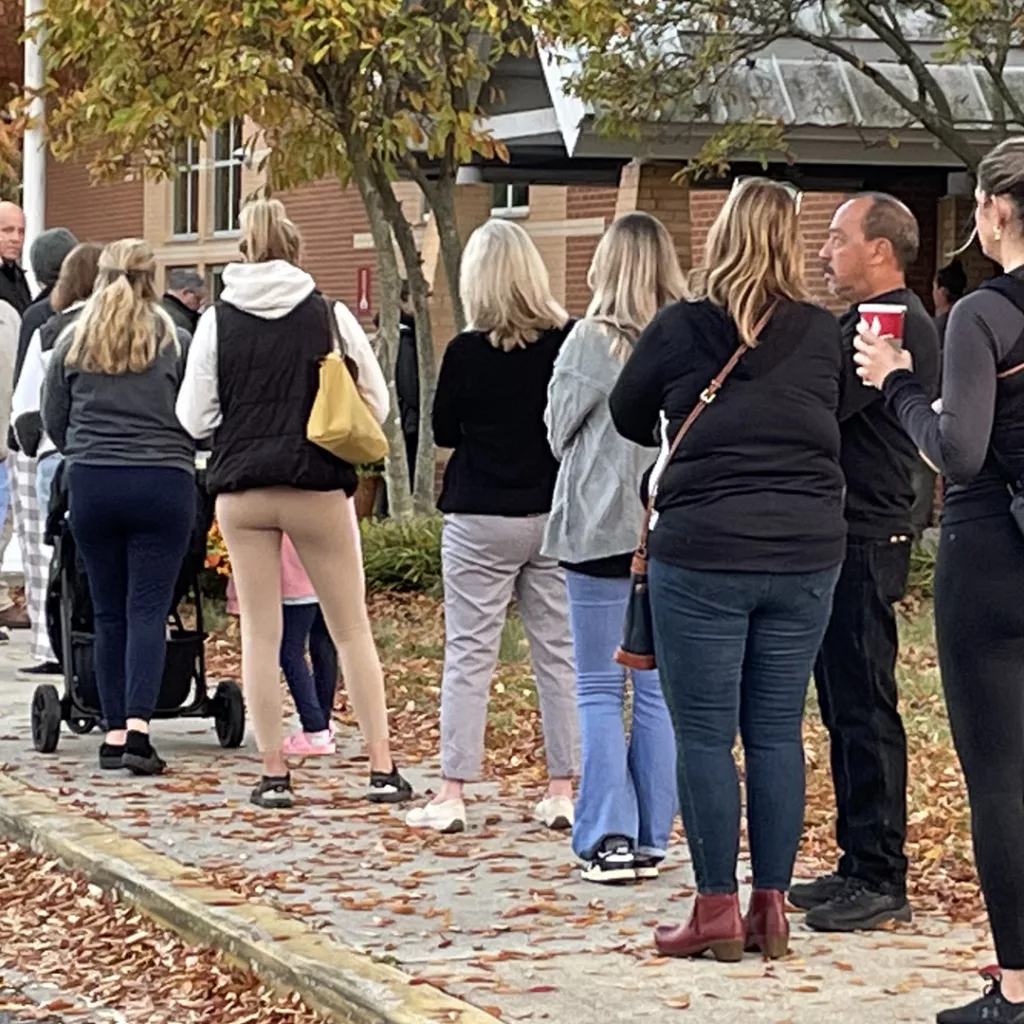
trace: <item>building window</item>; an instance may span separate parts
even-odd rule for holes
[[[241,119],[232,119],[214,133],[212,142],[214,183],[213,188],[214,217],[213,230],[217,233],[231,233],[239,231],[239,215],[241,200],[243,159],[244,155]]]
[[[211,302],[219,299],[224,287],[223,276],[226,264],[216,264],[207,267],[207,279],[209,296]]]
[[[522,214],[527,212],[529,208],[529,185],[517,184],[493,184],[492,214],[499,216],[506,215]]]
[[[177,236],[190,236],[197,235],[199,230],[199,182],[201,170],[198,141],[189,140],[176,151],[177,172],[173,184],[172,215],[172,233]]]

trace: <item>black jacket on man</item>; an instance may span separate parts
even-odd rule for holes
[[[161,300],[161,304],[165,311],[170,315],[176,326],[186,331],[191,335],[194,335],[200,314],[187,306],[172,293],[165,293]]]
[[[9,303],[22,317],[32,303],[32,297],[24,270],[15,262],[3,261],[0,265],[0,300]]]

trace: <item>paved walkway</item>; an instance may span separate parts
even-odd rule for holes
[[[579,881],[568,844],[530,821],[531,795],[481,785],[469,809],[471,829],[459,837],[424,837],[405,828],[398,810],[369,807],[361,798],[365,767],[351,742],[346,757],[304,764],[294,775],[303,805],[285,815],[258,811],[246,802],[259,770],[251,742],[238,753],[219,749],[211,724],[196,720],[158,724],[156,743],[174,771],[161,779],[139,780],[99,773],[95,766],[97,739],[64,733],[56,755],[35,755],[29,737],[29,704],[35,683],[17,678],[16,667],[29,662],[22,635],[0,653],[0,763],[4,772],[46,791],[75,813],[96,817],[153,848],[201,870],[195,883],[222,886],[227,904],[247,899],[271,902],[347,943],[509,1021],[549,1021],[567,1024],[655,1019],[689,1006],[708,1024],[820,1024],[826,1015],[835,1024],[865,1020],[928,1022],[937,1010],[964,1000],[979,988],[974,969],[992,959],[985,932],[920,915],[913,926],[889,933],[840,937],[811,934],[794,916],[793,956],[772,966],[752,956],[737,965],[659,960],[650,945],[653,923],[681,919],[688,913],[691,874],[684,847],[675,848],[660,880],[635,888],[609,890]],[[409,773],[420,793],[437,784],[436,765]]]

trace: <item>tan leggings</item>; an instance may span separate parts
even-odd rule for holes
[[[242,674],[245,697],[261,753],[279,752],[283,744],[282,705],[279,658],[282,631],[281,536],[285,532],[292,541],[320,601],[322,612],[338,652],[346,689],[365,741],[370,744],[389,738],[382,668],[371,632],[365,601],[365,582],[355,517],[343,491],[315,492],[282,486],[220,495],[217,501],[217,518],[227,546],[238,598],[242,639]]]

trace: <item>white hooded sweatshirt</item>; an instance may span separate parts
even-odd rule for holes
[[[235,263],[225,267],[222,300],[241,310],[267,320],[282,319],[315,291],[315,282],[308,273],[288,262],[279,260],[259,263]],[[201,316],[189,350],[184,379],[177,399],[176,413],[185,430],[197,440],[210,436],[222,422],[218,383],[218,347],[215,309],[209,308]],[[334,303],[334,313],[347,356],[358,366],[358,389],[377,421],[383,423],[389,412],[389,395],[386,381],[365,333],[354,316],[342,302]]]

